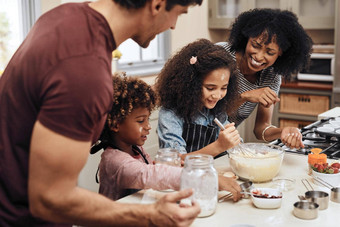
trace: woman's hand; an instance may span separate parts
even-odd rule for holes
[[[240,186],[234,178],[230,177],[225,177],[221,175],[219,175],[218,178],[219,190],[221,191],[223,190],[231,192],[233,196],[233,201],[238,201],[242,197],[241,192],[241,188]]]
[[[283,143],[287,146],[291,148],[299,148],[304,147],[304,145],[302,141],[302,136],[299,129],[295,127],[284,127],[282,130],[281,134],[281,138],[280,138],[282,142]]]
[[[240,136],[238,130],[234,127],[235,123],[230,123],[226,125],[225,124],[225,129],[220,131],[217,141],[220,145],[221,146],[223,151],[227,150],[234,147],[240,143]]]
[[[241,98],[246,101],[254,103],[259,103],[265,107],[270,107],[270,106],[275,104],[280,101],[280,100],[277,95],[273,90],[268,87],[263,87],[265,88],[256,89],[248,91],[245,92],[241,94]]]

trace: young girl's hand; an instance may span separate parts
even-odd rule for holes
[[[233,195],[233,199],[235,202],[239,200],[240,200],[241,196],[241,188],[237,182],[234,178],[226,177],[219,175],[218,178],[219,190],[221,191],[223,190],[231,192]]]
[[[220,131],[219,138],[218,136],[217,142],[220,143],[221,146],[223,150],[227,150],[231,148],[232,148],[240,143],[240,136],[238,130],[234,127],[235,123],[230,123],[226,125],[225,124],[225,129]]]

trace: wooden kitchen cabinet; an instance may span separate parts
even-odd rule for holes
[[[282,127],[291,127],[302,128],[314,122],[312,121],[306,121],[298,120],[284,119],[280,119],[279,122],[279,126]]]
[[[301,128],[314,122],[317,121],[317,116],[322,113],[330,109],[332,93],[331,86],[326,90],[326,86],[320,90],[316,83],[305,83],[315,87],[303,87],[301,88],[297,86],[293,88],[289,87],[289,84],[286,88],[284,83],[281,87],[279,97],[280,95],[280,101],[274,108],[274,112],[272,121],[274,125],[277,125],[281,127],[286,127],[288,126]]]
[[[230,28],[230,25],[233,23],[235,19],[241,12],[246,11],[250,9],[249,7],[248,0],[209,0],[208,3],[208,24],[209,28]]]
[[[220,29],[229,29],[236,17],[242,12],[256,8],[273,8],[292,11],[297,15],[302,26],[306,29],[334,29],[335,25],[335,0],[261,0],[208,0],[208,22],[209,28]]]
[[[283,113],[301,114],[306,115],[316,116],[321,113],[326,111],[329,110],[330,99],[328,96],[301,94],[281,93],[280,98],[281,99],[280,104],[280,112]]]

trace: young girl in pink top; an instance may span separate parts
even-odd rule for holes
[[[99,181],[100,185],[99,192],[100,193],[114,200],[116,200],[133,193],[140,189],[152,188],[158,190],[170,189],[179,190],[180,183],[181,167],[170,166],[166,165],[152,165],[153,162],[148,153],[146,153],[142,147],[144,144],[151,128],[149,121],[150,114],[156,104],[156,95],[149,85],[138,79],[124,76],[114,75],[113,80],[114,92],[112,109],[108,116],[105,127],[100,139],[101,143],[92,149],[104,148],[99,166]]]
[[[182,168],[174,166],[160,164],[155,166],[149,155],[144,150],[142,146],[145,142],[151,128],[149,123],[149,119],[151,112],[156,106],[157,96],[150,86],[141,80],[129,77],[123,77],[115,75],[113,79],[114,92],[112,109],[108,115],[107,121],[104,129],[100,137],[101,142],[96,144],[91,151],[91,154],[103,148],[105,149],[101,157],[101,161],[99,165],[99,181],[100,185],[99,192],[100,193],[114,200],[116,200],[133,193],[140,189],[146,189],[150,188],[158,190],[172,189],[179,190],[180,186],[180,180]],[[234,201],[238,201],[241,197],[240,193],[241,189],[235,179],[219,176],[219,190],[224,190],[232,192]]]

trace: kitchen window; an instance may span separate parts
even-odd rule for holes
[[[40,15],[41,14],[40,5],[40,0],[0,0],[0,77],[2,73],[8,62],[27,34],[30,29]]]
[[[122,55],[118,62],[118,70],[127,72],[127,75],[135,76],[139,76],[152,75],[159,73],[168,57],[170,53],[170,31],[168,30],[156,36],[156,38],[150,42],[149,48],[142,48],[136,43],[133,40],[129,39],[122,43],[118,48]]]

